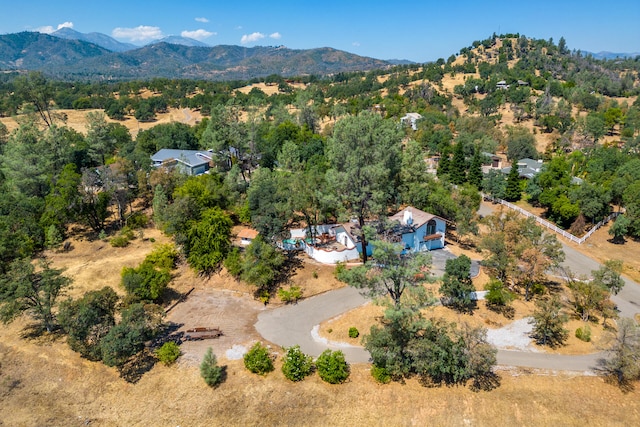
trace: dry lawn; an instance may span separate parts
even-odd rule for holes
[[[25,341],[19,337],[23,322],[18,322],[0,331],[0,425],[13,426],[211,426],[280,425],[311,426],[349,426],[360,425],[383,426],[459,426],[472,425],[583,426],[586,420],[592,426],[631,426],[640,423],[640,391],[625,393],[600,378],[522,370],[508,370],[499,372],[501,386],[490,392],[473,392],[464,387],[425,388],[413,379],[404,384],[378,385],[371,378],[368,365],[352,365],[350,380],[344,385],[328,385],[314,375],[300,383],[292,384],[280,372],[280,357],[276,362],[276,371],[263,378],[247,372],[240,361],[218,360],[226,368],[226,381],[216,389],[208,388],[201,379],[197,368],[180,364],[170,367],[157,365],[133,385],[120,379],[115,369],[81,359],[61,341]]]

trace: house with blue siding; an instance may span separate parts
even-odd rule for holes
[[[388,219],[396,226],[393,231],[398,241],[403,243],[406,251],[417,252],[444,248],[445,244],[446,224],[444,219],[416,208],[410,206],[403,209]]]
[[[188,175],[193,176],[204,174],[210,169],[212,161],[212,152],[205,150],[192,150],[170,149],[164,148],[151,156],[152,164],[155,167],[177,168],[181,172]]]

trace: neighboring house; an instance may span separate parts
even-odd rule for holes
[[[405,125],[409,124],[413,130],[417,130],[417,121],[421,119],[422,119],[423,116],[418,113],[407,113],[405,116],[400,119],[401,123]]]
[[[243,228],[238,234],[239,239],[240,237],[240,244],[244,246],[249,245],[250,245],[255,238],[260,234],[257,230],[249,228]]]
[[[154,167],[161,167],[176,168],[181,172],[191,176],[196,176],[205,173],[210,169],[212,162],[212,155],[211,151],[201,150],[161,149],[151,157]]]
[[[356,231],[358,227],[357,222],[349,222],[342,224],[332,224],[318,225],[314,230],[315,236],[312,238],[308,236],[308,229],[291,230],[291,238],[283,241],[282,248],[291,250],[298,249],[303,250],[312,258],[322,263],[329,264],[360,259],[361,249],[361,241]],[[389,218],[390,222],[395,222],[391,238],[397,242],[403,244],[405,251],[417,252],[443,248],[445,244],[446,223],[444,219],[412,207],[407,207]],[[368,256],[372,251],[372,246],[366,246]]]
[[[506,81],[502,80],[498,82],[497,81],[496,88],[499,89],[505,89],[503,90],[509,89],[509,85],[507,85]]]
[[[520,160],[516,163],[518,168],[520,178],[532,179],[536,175],[541,172],[544,165],[542,160],[534,160],[529,158],[525,158]],[[581,185],[584,181],[580,178],[576,177],[572,177],[571,183],[577,185]],[[512,167],[506,167],[501,169],[501,172],[506,175],[508,175]]]
[[[530,179],[536,175],[542,170],[543,162],[542,160],[535,160],[528,158],[517,160],[516,164],[520,177]],[[501,172],[507,176],[511,170],[511,167],[506,167],[501,169]]]
[[[491,170],[502,169],[502,165],[503,159],[499,156],[495,154],[486,152],[482,152],[483,159],[482,172],[487,174]]]

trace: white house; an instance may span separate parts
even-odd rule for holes
[[[421,119],[422,119],[423,116],[418,113],[408,113],[400,119],[401,123],[405,125],[408,123],[410,125],[413,130],[417,130],[417,121]]]
[[[160,150],[151,157],[153,167],[163,167],[176,168],[181,172],[191,176],[196,176],[207,172],[211,166],[212,160],[212,152],[205,150],[191,150],[169,149],[164,148]]]

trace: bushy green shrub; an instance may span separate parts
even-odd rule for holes
[[[273,360],[272,359],[268,349],[259,342],[256,342],[253,346],[244,356],[244,365],[250,372],[262,375],[265,375],[274,370]]]
[[[200,372],[202,377],[207,385],[214,387],[218,386],[224,379],[224,367],[220,367],[217,363],[217,359],[211,348],[209,347],[206,353],[200,366]]]
[[[295,382],[303,380],[304,378],[312,373],[313,366],[312,357],[303,353],[298,345],[296,345],[287,349],[282,367],[282,371],[286,378]]]
[[[345,382],[349,376],[350,371],[349,366],[345,359],[344,354],[340,351],[332,351],[327,349],[320,355],[316,361],[316,366],[318,373],[322,380],[331,384],[339,384]]]
[[[371,369],[371,374],[372,376],[378,383],[385,384],[389,383],[391,380],[391,376],[385,367],[380,367],[374,364]]]
[[[339,280],[342,280],[343,274],[347,269],[346,266],[347,265],[343,262],[338,262],[336,265],[334,272],[334,276]]]
[[[588,325],[583,326],[583,327],[576,329],[575,334],[576,337],[581,340],[585,342],[590,342],[591,340],[591,331]]]
[[[242,256],[238,247],[233,247],[229,252],[226,257],[224,261],[224,266],[229,274],[235,278],[239,279],[242,273]]]
[[[145,257],[144,263],[149,263],[155,267],[162,269],[170,270],[174,268],[178,257],[178,252],[172,244],[163,244],[155,247],[153,251]]]
[[[129,242],[135,238],[133,231],[128,227],[123,227],[117,236],[113,237],[110,242],[113,247],[126,247],[129,243]]]
[[[348,331],[348,334],[350,338],[356,338],[359,336],[359,332],[357,328],[355,327],[350,327]]]
[[[157,358],[164,364],[168,366],[174,363],[181,354],[180,348],[174,341],[169,341],[164,343],[161,347],[157,349],[155,353]]]
[[[281,300],[286,303],[297,302],[302,296],[302,291],[300,287],[296,286],[290,286],[289,289],[284,289],[282,288],[278,290],[278,295]]]
[[[143,212],[134,212],[126,221],[127,226],[132,229],[137,229],[146,227],[148,223],[149,219]]]
[[[144,262],[136,268],[124,267],[121,274],[122,278],[121,282],[128,294],[136,297],[140,300],[156,301],[159,299],[171,280],[171,273],[165,269],[160,270],[155,268],[152,264]]]

